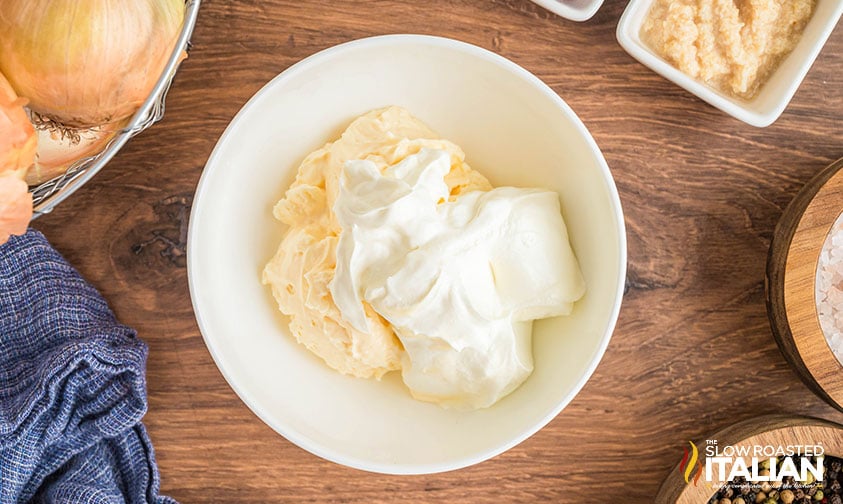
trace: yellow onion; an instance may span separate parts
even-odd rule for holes
[[[22,179],[26,171],[33,163],[37,146],[37,137],[24,109],[25,100],[18,98],[5,78],[0,73],[0,244],[5,243],[11,234],[21,234],[25,232],[32,215],[33,201],[27,185]]]
[[[118,121],[132,115],[147,97],[161,75],[178,37],[185,13],[184,0],[1,0],[0,5],[0,72],[5,74],[18,94],[27,98],[31,109],[64,125],[87,127]]]

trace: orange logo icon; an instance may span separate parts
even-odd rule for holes
[[[689,441],[690,449],[684,447],[684,455],[679,467],[679,471],[684,477],[685,483],[690,483],[693,475],[693,483],[696,486],[702,474],[703,470],[702,464],[699,460],[699,453],[698,449],[694,443]]]

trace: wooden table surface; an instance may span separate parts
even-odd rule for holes
[[[150,347],[148,366],[149,410],[146,419],[162,474],[162,492],[186,503],[348,502],[541,502],[648,503],[681,455],[683,445],[737,421],[772,412],[812,415],[843,422],[843,416],[811,393],[787,365],[772,337],[765,309],[763,280],[768,249],[776,222],[791,199],[812,176],[843,153],[843,28],[836,29],[783,116],[773,126],[759,130],[726,116],[632,60],[615,41],[615,29],[627,1],[608,0],[589,22],[575,23],[556,16],[525,0],[378,1],[204,0],[193,40],[194,46],[169,95],[165,120],[132,140],[102,172],[55,211],[33,223],[110,301],[119,319],[136,329]],[[185,264],[185,244],[192,194],[217,137],[246,100],[272,77],[303,58],[332,45],[367,36],[397,32],[432,34],[463,40],[497,52],[528,69],[557,91],[582,119],[603,151],[617,183],[628,229],[628,287],[616,332],[596,372],[576,399],[546,427],[520,445],[485,463],[445,474],[403,477],[371,474],[327,462],[295,446],[266,426],[240,401],[218,371],[204,345],[191,309]]]

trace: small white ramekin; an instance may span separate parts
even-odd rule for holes
[[[715,107],[740,120],[756,127],[766,127],[773,123],[784,111],[843,13],[843,0],[817,0],[816,9],[794,50],[783,60],[754,98],[749,100],[734,97],[719,91],[687,75],[666,61],[642,41],[640,34],[643,23],[654,0],[630,0],[619,22],[616,35],[620,44],[630,55],[649,68]]]
[[[604,0],[531,0],[536,4],[562,17],[575,21],[585,21],[591,18],[596,12],[602,4]]]

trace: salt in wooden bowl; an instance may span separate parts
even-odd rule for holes
[[[838,409],[843,410],[843,368],[830,347],[820,322],[816,295],[817,268],[821,252],[831,229],[843,211],[843,157],[816,175],[797,195],[785,211],[776,228],[771,244],[765,284],[768,314],[774,336],[783,354],[806,384],[820,396]]]

